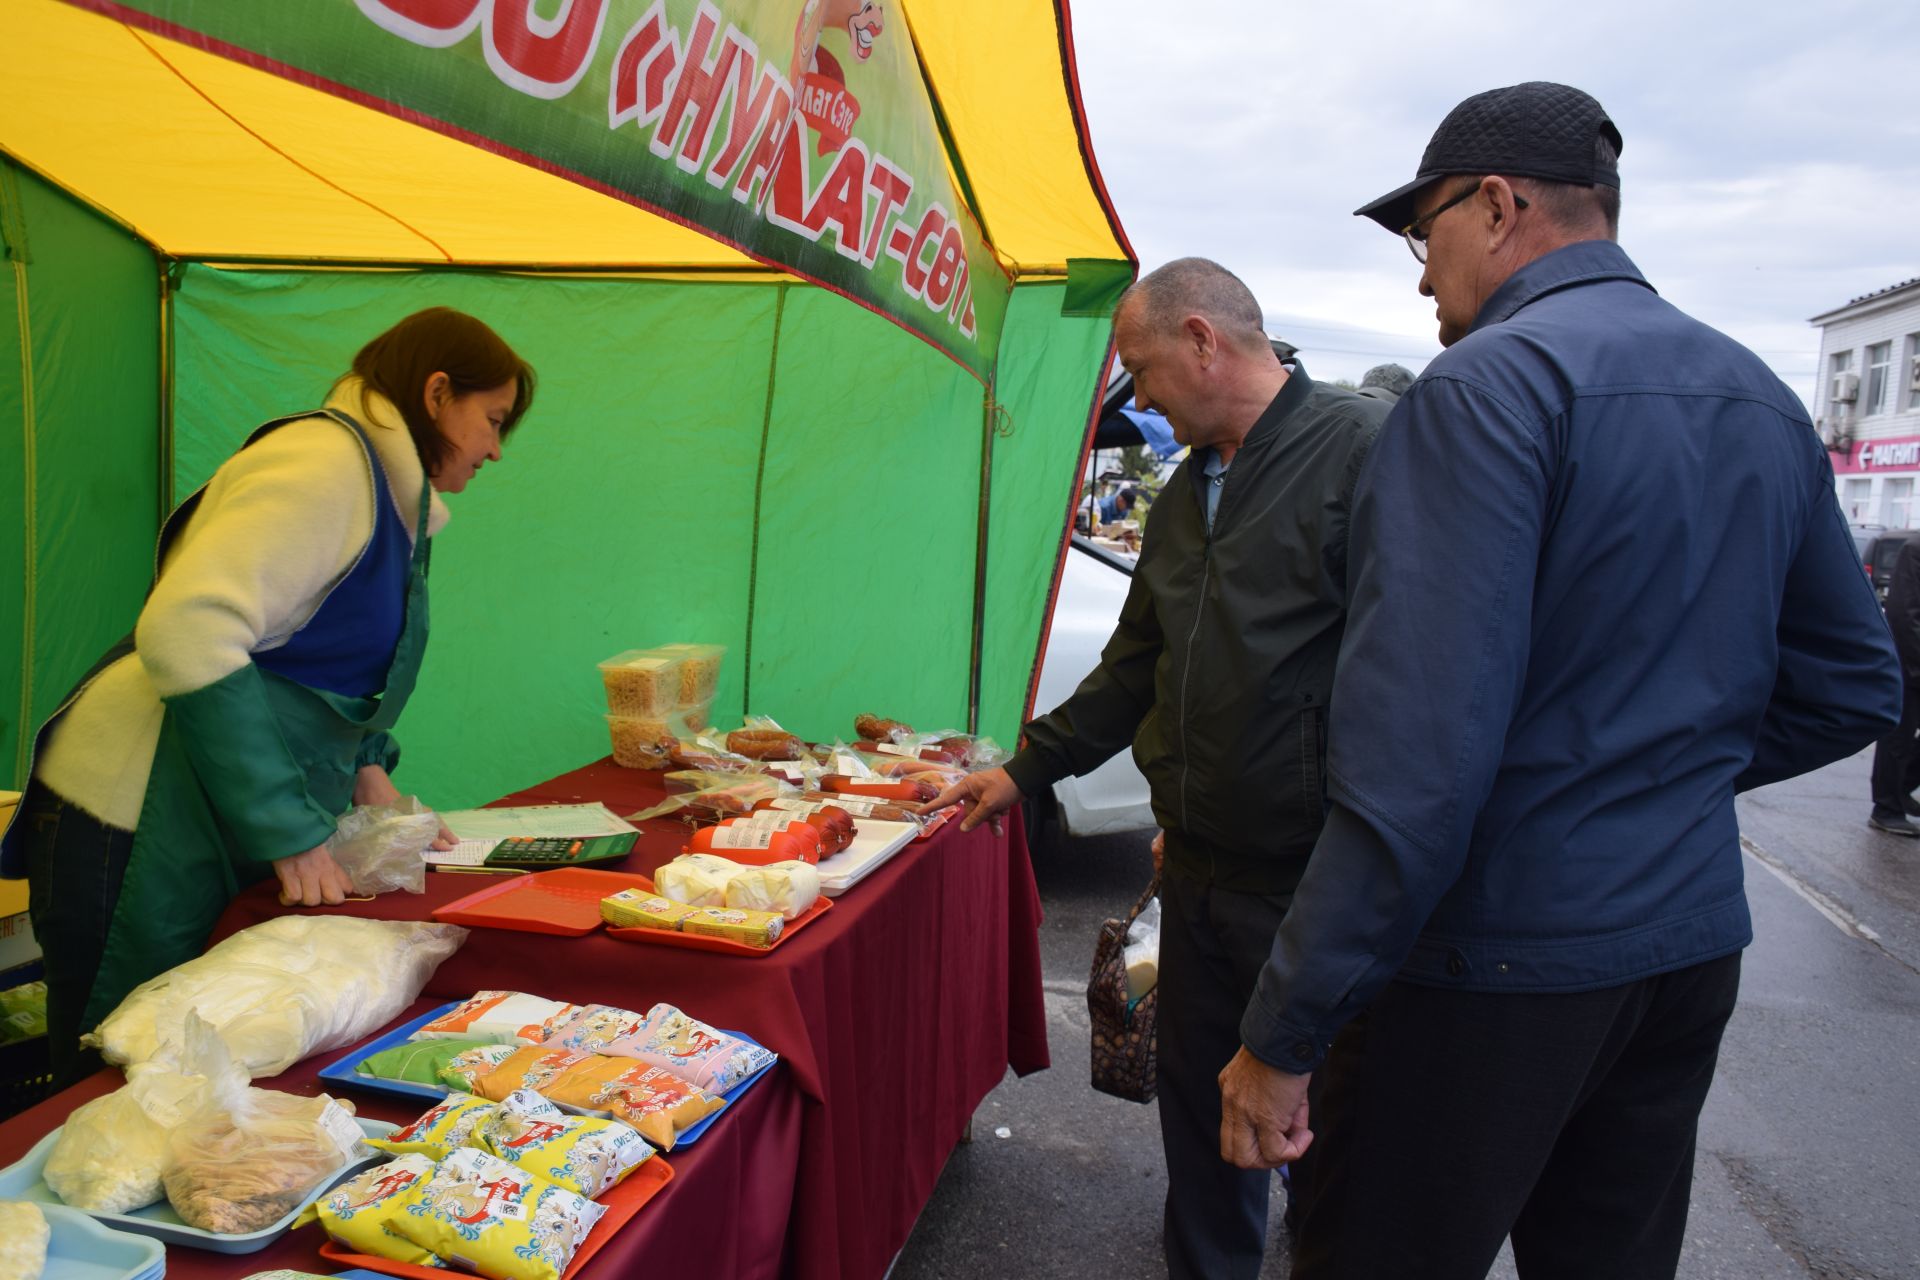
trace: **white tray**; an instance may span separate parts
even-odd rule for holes
[[[823,896],[837,897],[870,874],[913,840],[920,830],[915,824],[891,822],[864,818],[856,820],[856,837],[848,849],[818,863]]]
[[[239,1254],[259,1251],[286,1233],[300,1209],[358,1171],[390,1156],[370,1148],[362,1148],[362,1153],[344,1163],[310,1190],[300,1206],[277,1222],[256,1232],[226,1235],[206,1231],[183,1223],[166,1198],[126,1214],[78,1211],[112,1227],[170,1243],[222,1253]],[[0,1199],[24,1200],[69,1209],[47,1185],[43,1175],[46,1162],[63,1129],[57,1128],[47,1135],[20,1161],[0,1172]],[[384,1137],[399,1128],[394,1124],[355,1117],[355,1122],[366,1137]],[[134,1272],[138,1280],[145,1280],[144,1273]]]
[[[165,1249],[157,1240],[113,1229],[77,1210],[59,1204],[44,1204],[40,1207],[49,1225],[51,1234],[43,1280],[159,1280],[165,1274]]]

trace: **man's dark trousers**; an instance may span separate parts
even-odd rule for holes
[[[1920,686],[1909,672],[1904,694],[1901,719],[1894,730],[1876,744],[1871,779],[1873,815],[1883,819],[1905,816],[1907,799],[1920,783]]]
[[[1168,1180],[1164,1237],[1169,1274],[1176,1280],[1252,1280],[1259,1275],[1266,1236],[1272,1172],[1238,1170],[1220,1157],[1221,1104],[1218,1076],[1240,1048],[1239,1024],[1292,896],[1266,895],[1220,890],[1169,866],[1163,874],[1159,990],[1157,1005],[1158,1101]],[[1304,1195],[1305,1174],[1296,1167],[1294,1194]]]
[[[1698,1115],[1712,1081],[1721,1035],[1737,998],[1740,957],[1736,954],[1621,986],[1573,994],[1487,994],[1394,982],[1335,1038],[1324,1095],[1311,1123],[1319,1150],[1314,1189],[1296,1246],[1295,1280],[1483,1280],[1510,1233],[1518,1272],[1526,1280],[1670,1280],[1677,1266],[1689,1205]]]

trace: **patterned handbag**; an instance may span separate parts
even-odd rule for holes
[[[1129,1012],[1124,948],[1129,927],[1161,889],[1158,873],[1124,919],[1107,919],[1101,926],[1086,994],[1091,1021],[1091,1082],[1094,1089],[1123,1099],[1145,1103],[1155,1099],[1157,1063],[1156,1015],[1159,986],[1148,991]]]

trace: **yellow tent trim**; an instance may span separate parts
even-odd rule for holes
[[[10,38],[0,50],[0,149],[119,221],[170,257],[245,261],[428,263],[555,268],[594,266],[740,270],[764,279],[767,269],[731,246],[614,198],[363,106],[54,0],[8,0]],[[908,4],[916,36],[998,252],[1017,275],[1060,274],[1069,258],[1130,258],[1084,160],[1076,111],[1061,64],[1060,11],[1045,0],[921,0]]]

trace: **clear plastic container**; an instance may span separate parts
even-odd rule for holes
[[[669,767],[669,753],[677,740],[692,738],[703,726],[707,708],[703,705],[644,716],[607,715],[614,762],[624,767],[644,769],[661,769]]]
[[[685,665],[680,668],[679,704],[684,706],[710,701],[714,698],[727,646],[711,644],[677,643],[662,646],[651,652],[684,659]]]
[[[598,664],[605,687],[609,712],[619,716],[638,717],[662,715],[688,699],[682,697],[687,661],[685,655],[655,649],[649,650],[633,649],[616,655]]]

